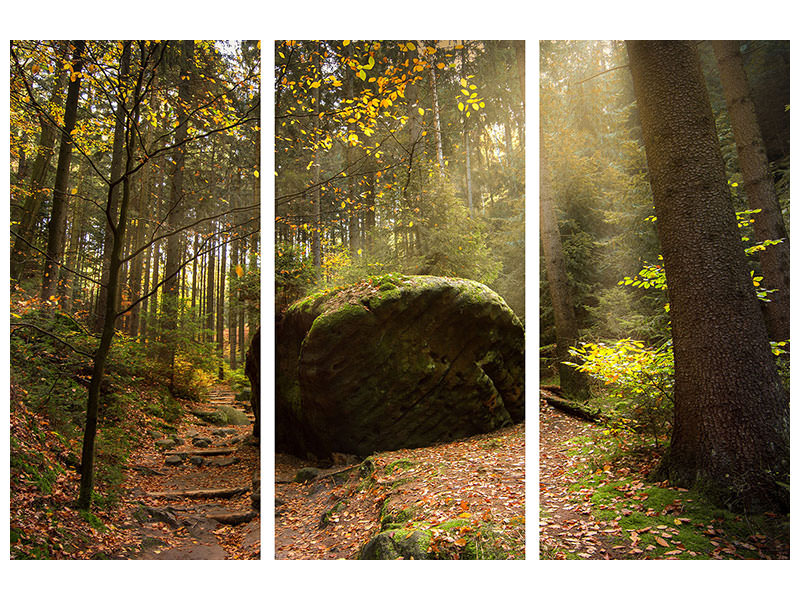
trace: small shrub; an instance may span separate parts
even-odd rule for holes
[[[674,362],[671,340],[656,349],[648,348],[642,342],[629,339],[624,339],[611,343],[584,343],[578,348],[570,348],[570,354],[578,361],[565,363],[583,372],[588,373],[610,388],[609,396],[613,402],[613,408],[617,421],[616,426],[626,427],[632,423],[651,433],[657,446],[659,438],[671,427],[673,408]]]

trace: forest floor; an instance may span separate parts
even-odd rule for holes
[[[185,405],[186,410],[169,437],[142,435],[140,445],[118,471],[122,477],[113,502],[108,502],[109,486],[97,481],[95,487],[99,492],[89,512],[75,507],[80,476],[73,463],[80,452],[79,442],[57,433],[47,417],[29,408],[22,400],[28,391],[11,383],[11,558],[22,559],[259,559],[260,555],[260,514],[254,507],[258,505],[260,486],[254,475],[259,473],[259,448],[251,434],[252,426],[246,416],[250,406],[239,405],[239,425],[212,425],[198,417],[222,406],[235,406],[234,393],[226,386],[213,386],[203,401]],[[131,411],[131,426],[142,432],[158,430],[149,428],[148,416]],[[201,497],[186,496],[186,489]]]
[[[172,441],[181,442],[174,445],[168,442],[141,449],[131,457],[131,468],[125,484],[128,518],[123,525],[133,529],[138,542],[136,549],[127,558],[172,560],[195,559],[256,559],[260,558],[259,473],[259,447],[252,435],[252,423],[218,425],[210,424],[197,414],[212,413],[221,406],[234,406],[234,392],[227,386],[219,385],[212,388],[204,402],[190,406]],[[249,403],[242,403],[237,409],[250,413]]]
[[[276,473],[275,558],[280,559],[357,559],[364,545],[380,531],[423,530],[431,533],[429,557],[452,559],[468,558],[525,559],[525,434],[524,423],[491,433],[429,447],[377,453],[360,463],[321,469],[315,464],[284,454],[276,455]],[[310,481],[296,482],[298,472],[314,475]],[[457,525],[450,528],[441,528],[448,523]],[[300,471],[309,466],[312,471]]]
[[[759,515],[741,515],[711,506],[700,496],[686,489],[670,487],[667,482],[651,481],[651,476],[660,458],[660,452],[642,443],[641,436],[631,433],[612,433],[601,425],[578,419],[540,402],[540,558],[545,559],[789,559],[789,535],[788,518],[770,513]]]

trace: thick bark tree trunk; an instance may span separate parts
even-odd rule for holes
[[[718,503],[748,510],[788,510],[788,493],[781,484],[788,483],[788,401],[779,379],[739,236],[705,83],[693,42],[649,41],[628,41],[627,46],[641,120],[669,294],[675,364],[675,415],[670,448],[661,469],[673,484],[700,488]]]
[[[753,215],[755,241],[784,239],[784,243],[769,246],[758,254],[764,278],[765,289],[776,289],[764,307],[768,333],[773,341],[789,340],[789,240],[771,174],[763,141],[737,41],[712,41],[737,149],[739,165],[744,179],[744,191],[751,210],[760,209],[759,213]]]

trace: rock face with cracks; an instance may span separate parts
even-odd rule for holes
[[[291,306],[276,326],[276,447],[280,451],[301,455],[309,453],[322,457],[337,452],[366,456],[374,451],[417,447],[491,431],[524,420],[524,334],[522,324],[500,297],[484,285],[468,280],[426,276],[384,275],[340,289],[308,297]]]

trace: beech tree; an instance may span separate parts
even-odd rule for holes
[[[788,403],[771,354],[767,332],[752,285],[739,235],[707,92],[695,46],[692,42],[654,41],[628,41],[627,47],[641,122],[669,295],[675,365],[674,420],[671,445],[661,468],[673,484],[700,488],[720,503],[748,510],[788,510]]]

